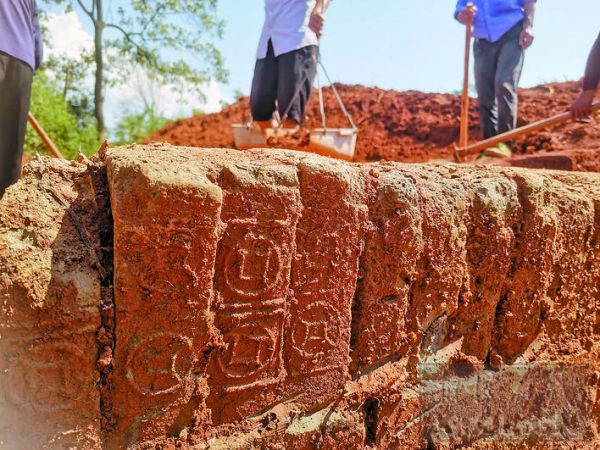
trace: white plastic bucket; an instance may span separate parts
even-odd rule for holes
[[[267,141],[264,135],[257,129],[250,125],[234,124],[232,126],[236,148],[240,150],[247,150],[247,149],[264,147],[267,145]]]
[[[310,135],[310,144],[306,147],[299,147],[293,149],[311,152],[340,159],[351,160],[354,158],[357,137],[357,130],[352,128],[330,128],[326,129],[320,128],[311,130]],[[234,135],[235,147],[240,150],[246,150],[254,148],[268,148],[267,136],[276,136],[280,133],[285,133],[285,130],[281,130],[270,128],[266,129],[263,134],[260,130],[252,126],[239,124],[233,124],[232,127]]]
[[[330,128],[326,129],[320,128],[311,131],[311,148],[321,148],[339,154],[342,158],[352,160],[354,157],[357,138],[357,130],[352,128]]]

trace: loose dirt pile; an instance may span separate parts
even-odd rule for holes
[[[110,151],[105,163],[32,162],[21,181],[0,202],[0,413],[0,439],[10,448],[183,448],[220,449],[457,448],[595,448],[599,447],[600,295],[600,175],[447,165],[353,164],[296,152],[248,151],[136,146]]]
[[[421,162],[441,158],[450,158],[452,154],[451,148],[458,139],[460,110],[460,97],[448,94],[427,94],[415,91],[401,92],[358,86],[336,85],[343,99],[360,130],[358,139],[356,161],[375,161],[384,160],[408,162]],[[219,113],[179,120],[168,125],[150,137],[147,142],[162,141],[178,145],[199,147],[234,148],[234,140],[230,125],[234,123],[245,123],[249,118],[248,98],[244,98]],[[541,151],[551,152],[577,148],[600,149],[600,125],[571,124],[531,135],[515,142],[514,148],[517,154],[530,154]],[[520,126],[566,111],[579,92],[578,82],[548,84],[529,89],[520,89]],[[325,88],[324,94],[329,127],[349,127],[348,122],[340,110],[331,89]],[[315,94],[308,109],[306,125],[311,128],[322,126]],[[476,99],[471,102],[470,123],[470,138],[473,142],[479,139]]]

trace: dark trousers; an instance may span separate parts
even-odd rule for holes
[[[309,100],[317,68],[318,46],[309,46],[277,56],[276,58],[271,41],[269,40],[267,57],[256,61],[255,69],[250,99],[252,116],[255,121],[267,121],[271,119],[276,107],[276,101],[279,114],[282,119],[288,109],[288,118],[299,123],[303,123],[306,107]],[[299,93],[295,100],[294,96],[299,88]]]
[[[13,184],[19,179],[21,170],[21,162],[30,104],[33,75],[33,71],[28,65],[13,57],[0,53],[0,198],[2,197],[7,187]]]
[[[518,42],[523,26],[521,22],[510,30],[499,40],[493,43],[484,39],[476,39],[474,46],[475,80],[479,103],[480,120],[484,139],[515,129],[517,121],[518,101],[517,89],[523,66],[525,52]]]

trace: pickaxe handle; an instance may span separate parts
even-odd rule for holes
[[[569,111],[546,119],[541,120],[525,126],[501,134],[466,147],[456,149],[456,153],[457,159],[470,155],[476,154],[486,149],[494,146],[517,138],[530,133],[538,131],[545,128],[565,123],[572,120],[572,115]],[[592,105],[592,111],[600,110],[600,102],[599,102]]]
[[[31,112],[30,112],[28,116],[28,120],[30,124],[36,132],[50,153],[55,157],[60,159],[64,159],[63,155],[60,152],[57,147],[51,139],[43,129]]]
[[[460,128],[459,147],[466,147],[468,144],[468,124],[469,102],[469,94],[468,96],[469,82],[470,54],[472,35],[472,21],[466,25],[465,57],[464,58],[464,67],[463,90],[461,100],[461,111]],[[471,2],[466,6],[472,6]]]

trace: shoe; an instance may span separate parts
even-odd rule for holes
[[[502,143],[498,145],[499,146],[488,148],[481,153],[485,156],[496,158],[510,158],[513,154],[510,148],[506,144]]]
[[[480,152],[476,159],[477,162],[483,163],[493,159],[493,158],[487,155],[485,151],[481,151],[483,152]]]

